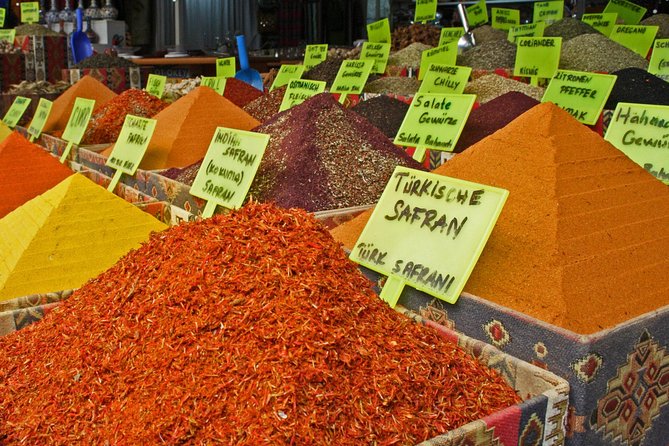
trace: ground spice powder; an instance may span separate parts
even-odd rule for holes
[[[245,82],[234,78],[227,78],[223,96],[230,101],[239,107],[243,107],[252,101],[262,96],[263,96],[263,91],[257,89]]]
[[[360,102],[350,109],[367,120],[384,133],[388,138],[394,138],[401,125],[409,107],[407,103],[385,95],[380,95]]]
[[[50,189],[74,173],[55,158],[38,146],[30,142],[17,132],[13,132],[0,143],[0,219],[26,202]]]
[[[115,266],[81,288],[42,321],[0,339],[0,441],[7,446],[18,444],[184,444],[287,445],[414,444],[520,401],[516,394],[496,373],[486,369],[432,329],[417,324],[386,306],[371,290],[370,285],[318,222],[302,210],[283,210],[270,205],[251,204],[229,214],[178,226],[152,236],[149,242],[121,259]]]
[[[261,122],[263,122],[269,119],[279,112],[280,106],[288,86],[283,86],[261,96],[245,105],[243,108],[249,115]]]

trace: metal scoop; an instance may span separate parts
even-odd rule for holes
[[[459,38],[458,43],[458,53],[460,54],[474,47],[475,45],[475,39],[473,34],[470,29],[467,17],[466,9],[462,3],[458,3],[457,10],[465,31],[465,34]]]

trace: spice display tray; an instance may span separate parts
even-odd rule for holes
[[[451,305],[409,287],[405,287],[398,303],[426,318],[478,340],[492,345],[508,354],[552,372],[568,381],[571,389],[566,444],[573,446],[591,446],[617,444],[644,446],[665,445],[669,436],[669,320],[669,305],[611,328],[589,335],[581,335],[463,292],[456,304]],[[366,276],[380,285],[384,279],[377,273],[361,267]]]

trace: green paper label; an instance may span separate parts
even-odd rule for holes
[[[604,138],[611,143],[631,159],[665,184],[669,184],[669,106],[625,103],[618,103]]]
[[[492,27],[498,29],[507,30],[520,24],[520,14],[519,10],[507,8],[491,8],[492,16]]]
[[[508,196],[507,190],[398,166],[391,177],[372,214],[350,255],[351,260],[382,274],[398,278],[410,286],[450,303],[456,303],[493,229]]]
[[[649,63],[648,72],[667,81],[669,80],[669,39],[659,39],[654,42],[653,51]]]
[[[569,113],[580,122],[587,125],[592,125],[596,123],[616,81],[617,76],[611,75],[577,71],[558,70],[545,91],[542,102],[552,102]]]
[[[6,10],[5,8],[0,8],[0,27],[4,27],[5,24]]]
[[[221,77],[210,77],[203,76],[201,79],[201,85],[206,86],[215,90],[218,94],[222,95],[224,94],[227,78]]]
[[[230,57],[226,58],[220,58],[216,59],[216,77],[220,77],[227,78],[235,77],[236,70],[235,59],[234,57]]]
[[[326,87],[326,82],[322,81],[318,81],[298,79],[294,79],[289,82],[280,107],[279,112],[284,111],[289,109],[320,93],[324,92]]]
[[[536,23],[521,25],[513,27],[509,30],[508,36],[508,40],[513,43],[517,43],[518,38],[523,37],[542,37],[544,32],[545,26],[545,22],[536,22]]]
[[[330,90],[332,93],[353,94],[361,94],[374,64],[373,60],[344,60],[342,63]]]
[[[22,2],[21,5],[21,23],[39,23],[39,2]]]
[[[627,25],[634,25],[638,24],[646,12],[647,9],[625,0],[610,0],[609,2],[603,11],[605,13],[617,13],[620,20]]]
[[[421,57],[420,69],[418,75],[419,80],[422,80],[431,63],[445,65],[455,65],[458,51],[458,41],[453,41],[439,47],[423,51]]]
[[[394,140],[395,144],[403,146],[422,147],[430,149],[449,152],[453,150],[465,124],[475,100],[476,96],[467,94],[450,95],[418,93],[414,98]]]
[[[609,37],[612,40],[635,52],[645,58],[647,55],[652,45],[659,28],[659,26],[622,25],[614,25],[613,29]]]
[[[149,74],[147,82],[146,91],[150,94],[154,95],[158,98],[162,98],[164,91],[167,79],[167,77],[165,76],[153,74]]]
[[[280,68],[271,86],[270,91],[281,87],[288,84],[291,80],[296,79],[300,79],[305,70],[304,65],[297,65],[283,64]]]
[[[430,64],[426,72],[422,81],[418,93],[449,94],[462,94],[470,76],[472,68],[449,65],[435,64]]]
[[[83,98],[76,98],[73,108],[62,136],[63,139],[74,144],[79,144],[84,134],[93,111],[95,104],[95,100]]]
[[[473,5],[466,7],[466,11],[470,29],[487,23],[489,19],[486,5],[485,0],[480,0],[479,2]]]
[[[602,13],[598,14],[584,14],[581,19],[581,21],[589,25],[604,35],[608,37],[612,33],[613,28],[616,24],[617,17],[617,13]]]
[[[153,119],[135,116],[127,114],[122,129],[109,157],[106,162],[106,165],[129,175],[134,175],[147,149],[156,126],[156,120]]]
[[[527,38],[523,37],[518,39],[517,51],[514,69],[514,76],[546,78],[552,78],[557,71],[559,62],[562,38],[555,37]]]
[[[534,4],[533,13],[533,23],[543,22],[547,24],[550,24],[562,19],[564,14],[564,0],[556,1],[539,2]]]
[[[436,0],[416,0],[415,14],[414,18],[414,22],[418,23],[430,21],[434,20],[436,16],[437,5],[438,1]]]
[[[381,74],[385,72],[390,51],[391,44],[387,43],[376,43],[364,42],[362,48],[360,58],[362,60],[372,60],[374,63],[371,72]]]
[[[44,98],[40,98],[40,99],[32,120],[31,121],[28,128],[28,134],[35,138],[39,137],[51,111],[52,102]]]
[[[19,121],[27,109],[32,99],[20,96],[17,96],[8,110],[2,120],[8,127],[13,128],[17,125]]]
[[[384,43],[391,44],[391,34],[389,22],[388,18],[384,18],[384,19],[371,23],[366,26],[367,29],[368,39],[369,42],[380,43]]]
[[[261,161],[270,138],[267,134],[218,127],[191,188],[190,193],[195,196],[228,208],[233,209],[241,207],[247,194]]]
[[[15,39],[16,31],[13,27],[12,29],[1,29],[0,32],[0,40],[4,40],[13,43]]]
[[[307,45],[306,47],[303,66],[308,70],[326,60],[327,56],[328,48],[328,44],[317,44],[315,45]]]
[[[465,34],[464,27],[451,27],[449,28],[442,28],[440,34],[440,38],[438,46],[442,46],[453,41],[456,41]]]

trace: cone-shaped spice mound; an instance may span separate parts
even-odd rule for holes
[[[166,225],[79,174],[74,174],[43,194],[34,198],[0,219],[0,301],[25,295],[77,288],[85,282],[111,266],[124,254],[147,239],[151,232],[165,229]]]
[[[199,222],[180,225],[153,236],[150,241],[80,289],[42,321],[0,340],[0,440],[7,446],[23,441],[27,444],[166,444],[287,445],[414,444],[516,402],[518,398],[496,373],[484,368],[430,328],[420,326],[387,307],[371,290],[369,284],[320,224],[305,212],[252,203],[236,211]]]
[[[0,143],[0,219],[29,200],[43,193],[56,185],[69,176],[74,172],[62,164],[55,158],[36,145],[31,143],[17,132],[13,132]]]
[[[346,110],[328,92],[316,96],[291,109],[281,113],[254,130],[270,135],[270,140],[249,194],[260,201],[272,201],[284,207],[298,207],[311,211],[316,211],[371,204],[377,201],[396,166],[402,165],[414,168],[421,168],[419,164],[390,142],[382,132],[356,113]]]

